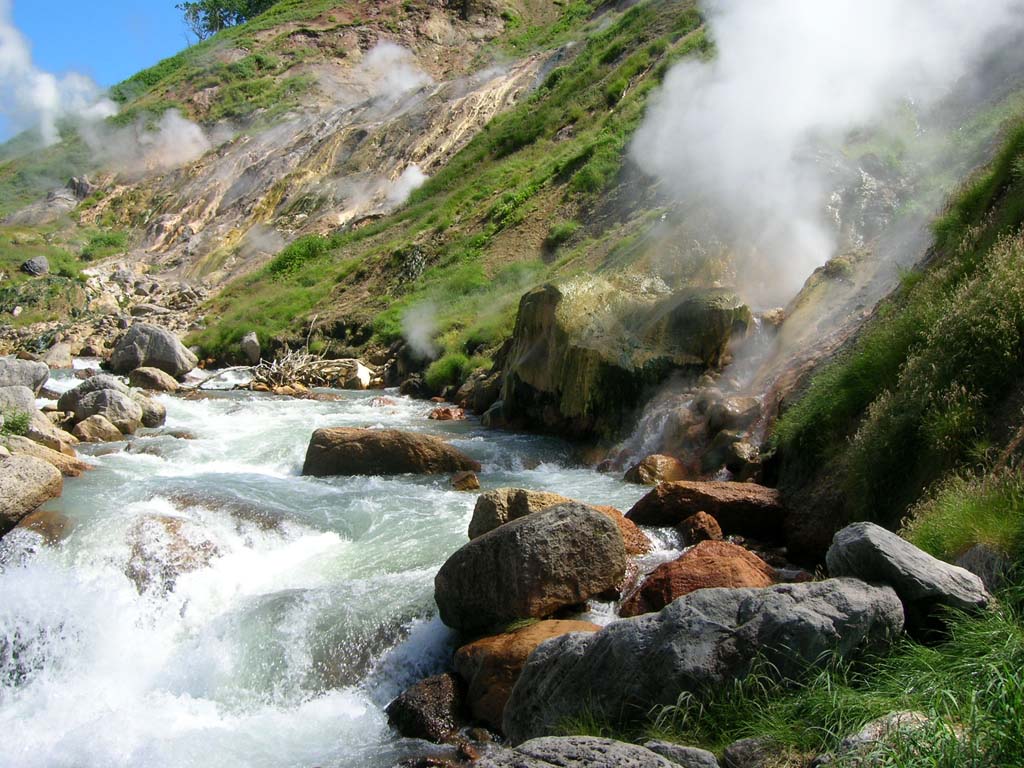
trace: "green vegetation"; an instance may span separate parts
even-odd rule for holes
[[[82,250],[81,257],[84,261],[93,261],[102,259],[112,255],[122,253],[126,250],[128,243],[128,237],[126,233],[117,231],[97,232],[90,236],[88,241]]]
[[[3,419],[3,423],[0,427],[0,435],[4,435],[27,436],[30,422],[30,415],[24,411],[16,410],[6,410],[2,412]]]
[[[425,375],[425,380],[428,386],[434,391],[440,392],[444,387],[461,382],[466,374],[471,371],[469,359],[465,355],[458,353],[450,353],[432,363],[428,368]]]

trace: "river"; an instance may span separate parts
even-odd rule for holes
[[[164,434],[114,446],[83,446],[81,454],[97,468],[66,482],[63,497],[45,506],[69,516],[75,525],[62,544],[48,548],[32,535],[13,534],[4,539],[0,577],[0,730],[4,734],[1,764],[11,767],[203,766],[232,767],[390,766],[417,749],[390,730],[383,707],[407,685],[445,668],[456,639],[437,619],[432,578],[447,556],[464,544],[476,494],[453,491],[446,477],[303,478],[299,471],[312,430],[329,426],[387,427],[440,434],[483,464],[483,488],[513,486],[554,491],[591,503],[629,508],[646,490],[568,462],[569,446],[553,439],[483,430],[476,421],[434,422],[426,419],[432,405],[388,392],[338,392],[336,401],[295,400],[242,392],[222,392],[199,399],[161,396],[168,413]],[[140,549],[160,553],[156,530],[139,523],[155,516],[179,518],[181,532],[204,551],[209,564],[179,575],[165,586],[158,574],[139,592],[127,566]],[[78,383],[68,373],[56,374],[50,385],[61,392]],[[594,605],[588,617],[608,620],[611,606]]]

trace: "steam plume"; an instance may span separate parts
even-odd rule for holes
[[[437,356],[438,351],[433,341],[433,336],[437,329],[436,308],[430,301],[409,308],[403,315],[402,320],[403,336],[412,348],[415,355],[421,359],[431,359]]]
[[[360,64],[357,74],[358,79],[366,82],[375,98],[384,102],[394,102],[409,92],[431,83],[432,79],[417,66],[415,58],[409,50],[390,42],[384,41],[378,43],[367,53]]]
[[[814,150],[823,145],[838,145],[851,130],[872,125],[907,103],[919,109],[933,104],[973,67],[995,34],[1024,28],[1024,16],[1019,0],[987,0],[983,4],[952,0],[708,0],[704,9],[718,52],[711,62],[685,61],[672,69],[632,144],[632,156],[646,172],[659,177],[681,201],[708,204],[721,213],[730,231],[717,233],[737,248],[754,250],[760,263],[760,299],[782,302],[792,296],[809,272],[835,254],[836,236],[825,215],[828,181]]]

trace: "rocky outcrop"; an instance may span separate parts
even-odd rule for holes
[[[774,569],[754,554],[740,546],[724,541],[703,541],[675,560],[658,566],[644,581],[640,588],[624,601],[619,614],[628,617],[660,610],[674,600],[699,589],[719,587],[730,588],[759,588],[771,586],[776,581]]]
[[[378,430],[341,427],[318,429],[313,433],[307,451],[302,473],[307,476],[425,474],[448,474],[463,471],[479,472],[482,466],[439,438],[423,434],[386,429]]]
[[[136,323],[115,344],[109,363],[113,372],[125,374],[139,367],[155,367],[179,379],[198,365],[198,358],[180,342],[172,333],[157,326],[146,323]]]
[[[548,617],[561,608],[579,604],[617,586],[625,576],[627,555],[619,528],[603,514],[578,504],[562,504],[512,521],[474,539],[453,554],[435,576],[435,598],[443,622],[451,627],[468,632],[479,632],[502,627],[516,620]]]
[[[77,477],[92,466],[74,456],[70,456],[42,445],[25,437],[12,435],[0,439],[0,443],[7,447],[12,455],[26,455],[41,459],[58,469],[64,477]]]
[[[897,535],[873,523],[863,522],[850,525],[836,533],[825,559],[832,576],[847,576],[890,585],[896,592],[908,610],[908,619],[924,617],[930,614],[936,606],[942,605],[962,610],[976,610],[985,606],[991,599],[981,579],[965,569],[938,560]]]
[[[678,768],[677,764],[644,747],[603,738],[583,736],[541,737],[524,743],[513,749],[498,750],[487,754],[474,764],[480,768]]]
[[[60,495],[63,488],[63,479],[61,473],[49,463],[33,456],[21,455],[0,459],[0,535],[5,534],[20,522],[23,518],[45,502]]]
[[[21,386],[29,388],[34,394],[38,394],[44,384],[49,377],[49,368],[45,363],[34,361],[22,360],[12,357],[1,357],[0,362],[0,387]]]
[[[775,490],[751,483],[709,482],[683,482],[659,484],[626,514],[627,518],[640,525],[665,526],[676,525],[701,510],[715,517],[725,535],[742,535],[760,538],[775,539],[781,535],[784,511],[779,493]]]
[[[138,519],[129,530],[130,557],[125,567],[125,573],[135,585],[140,594],[149,590],[164,592],[172,591],[179,576],[205,567],[219,554],[218,547],[199,526],[184,518],[158,515],[146,515]]]
[[[108,420],[104,416],[96,414],[77,423],[73,429],[73,436],[85,443],[113,442],[123,439],[122,433]]]
[[[699,370],[718,365],[732,336],[744,333],[751,320],[750,310],[729,292],[713,291],[672,294],[617,286],[595,277],[583,277],[557,287],[549,284],[533,290],[522,297],[508,356],[507,373],[501,393],[506,418],[532,427],[576,437],[609,436],[619,431],[630,411],[640,403],[645,389],[662,381],[671,370],[688,368]]]
[[[178,390],[179,384],[171,375],[157,368],[149,367],[140,367],[130,372],[128,378],[131,386],[147,390],[163,392],[174,392]]]
[[[665,481],[681,481],[693,477],[693,473],[680,461],[670,456],[659,454],[652,454],[628,470],[623,478],[625,482],[643,485],[653,485]]]
[[[600,626],[586,622],[549,620],[536,623],[515,631],[480,639],[459,648],[454,657],[454,668],[467,686],[467,701],[472,717],[497,730],[501,729],[504,709],[513,687],[529,656],[542,642],[572,632],[596,632]]]
[[[469,538],[473,539],[510,521],[561,504],[581,504],[576,500],[550,492],[513,488],[500,488],[483,493],[478,497],[468,531]],[[625,518],[620,511],[612,507],[584,505],[605,515],[619,526],[626,546],[627,554],[634,555],[646,554],[650,550],[650,542],[635,524]]]
[[[390,724],[404,736],[440,743],[450,740],[464,721],[464,686],[452,673],[444,673],[418,682],[402,693],[386,707],[386,712]]]
[[[903,628],[903,608],[891,587],[875,586],[853,579],[832,579],[821,582],[779,585],[762,589],[704,589],[686,595],[656,613],[615,622],[596,634],[572,634],[544,643],[532,654],[517,683],[505,710],[504,731],[514,744],[533,738],[585,713],[600,720],[617,722],[641,719],[655,706],[675,704],[680,694],[688,692],[698,695],[748,675],[757,658],[784,678],[797,678],[833,653],[846,658],[867,647],[886,643]]]

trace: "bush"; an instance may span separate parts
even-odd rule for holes
[[[469,357],[460,353],[449,353],[430,365],[425,374],[425,380],[428,386],[435,392],[439,392],[447,385],[460,384],[471,370]]]
[[[563,221],[552,226],[549,231],[547,236],[544,241],[544,247],[547,251],[551,252],[555,251],[558,247],[566,242],[579,230],[581,225],[576,221]]]
[[[332,239],[317,234],[298,239],[289,245],[270,261],[266,268],[269,273],[276,276],[283,276],[295,273],[303,266],[312,261],[324,257],[331,251],[335,244]]]
[[[22,436],[27,436],[30,423],[30,414],[22,411],[11,410],[3,412],[3,425],[0,429],[0,434]]]

